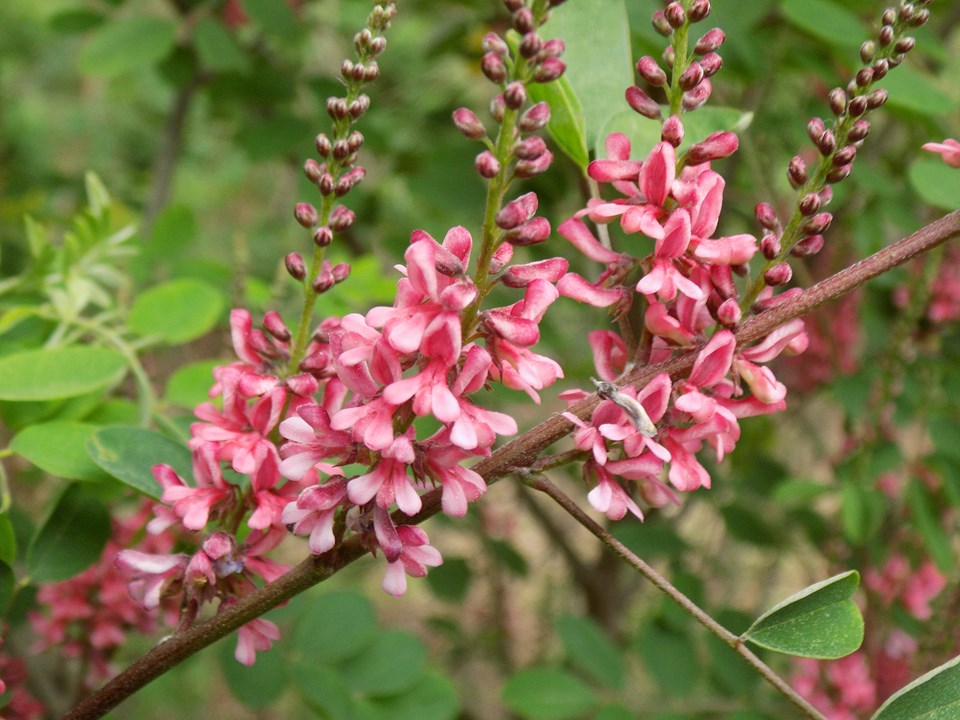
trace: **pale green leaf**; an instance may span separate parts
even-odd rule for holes
[[[918,678],[888,698],[870,720],[954,720],[960,716],[960,655]]]
[[[88,44],[80,53],[79,66],[81,71],[106,76],[114,76],[133,70],[150,66],[162,59],[173,49],[176,37],[176,27],[168,20],[142,15],[135,15],[128,18],[113,21],[98,28],[92,35]]]
[[[76,396],[102,389],[119,381],[125,372],[126,359],[115,350],[83,346],[48,350],[40,349],[19,352],[0,358],[0,400],[24,401],[49,400]]]
[[[216,324],[225,306],[225,298],[218,289],[202,281],[190,278],[184,278],[166,282],[140,294],[132,306],[128,320],[130,328],[142,336],[158,338],[170,344],[181,344],[197,338],[209,332]]]
[[[99,480],[104,478],[105,474],[90,458],[86,450],[86,443],[100,427],[87,423],[59,421],[30,425],[14,437],[10,445],[12,450],[46,472],[57,477],[75,480]]]

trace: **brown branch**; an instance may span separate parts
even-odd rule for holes
[[[64,717],[69,720],[92,720],[100,717],[145,685],[178,663],[260,615],[329,577],[365,553],[358,536],[353,536],[336,549],[322,556],[308,558],[280,578],[245,597],[210,620],[165,640],[82,702]],[[960,211],[955,211],[862,261],[821,282],[778,307],[747,319],[735,332],[739,346],[754,342],[779,326],[849,292],[865,282],[890,270],[960,234]],[[473,467],[490,484],[517,470],[532,467],[541,452],[574,430],[574,425],[557,413],[499,449]],[[696,348],[657,365],[634,368],[621,383],[642,387],[660,373],[667,373],[674,379],[683,377],[692,366],[698,352]],[[411,519],[398,513],[394,520],[409,524],[419,523],[439,512],[441,492],[438,488],[423,496],[423,510]],[[594,395],[572,406],[568,411],[585,420],[600,400]]]

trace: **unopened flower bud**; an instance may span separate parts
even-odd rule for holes
[[[659,87],[665,87],[667,84],[667,75],[652,56],[642,56],[636,64],[636,68],[639,74],[650,84]]]
[[[542,173],[546,171],[552,163],[553,157],[551,152],[545,151],[536,158],[531,160],[520,160],[515,167],[515,176],[522,178],[529,178]]]
[[[832,183],[836,183],[841,181],[850,175],[852,171],[852,164],[845,165],[832,167],[827,175],[827,180]]]
[[[509,263],[512,258],[514,250],[513,246],[509,243],[503,241],[494,252],[493,256],[488,267],[490,275],[496,275]]]
[[[548,57],[538,64],[533,73],[533,81],[540,83],[547,83],[555,80],[562,76],[566,68],[566,63],[561,59],[554,57]]]
[[[916,9],[913,4],[909,2],[901,2],[898,11],[898,16],[901,22],[908,23],[912,18]]]
[[[737,296],[737,286],[733,279],[733,272],[728,265],[710,265],[710,281],[720,296],[721,300],[726,300]]]
[[[895,8],[886,8],[882,15],[881,20],[883,26],[892,26],[896,22],[897,16],[897,12]]]
[[[332,149],[333,157],[337,160],[342,160],[350,154],[350,151],[347,143],[345,139],[339,139],[334,142]]]
[[[697,109],[707,102],[712,92],[712,85],[709,79],[704,78],[696,87],[691,90],[684,93],[682,97],[682,103],[685,110],[690,111]]]
[[[704,77],[707,78],[711,77],[717,73],[723,66],[723,61],[721,56],[714,51],[703,56],[699,61],[704,73]]]
[[[665,8],[664,13],[665,17],[671,28],[675,29],[679,28],[685,24],[687,19],[685,10],[680,2],[672,2]]]
[[[815,144],[825,131],[826,129],[824,122],[820,118],[814,117],[809,120],[806,127],[809,138]]]
[[[792,269],[788,263],[784,262],[776,265],[765,272],[763,277],[766,284],[772,287],[775,287],[787,284],[792,279]]]
[[[738,138],[735,133],[726,131],[712,133],[703,141],[690,147],[686,157],[688,165],[696,165],[726,157],[734,153],[738,148]]]
[[[691,90],[699,85],[704,78],[703,69],[698,62],[693,61],[681,75],[679,81],[680,88],[686,91]]]
[[[915,28],[924,25],[929,19],[929,9],[923,8],[916,11],[909,23],[910,26]]]
[[[661,56],[663,60],[665,65],[669,68],[673,68],[675,60],[675,54],[672,45],[668,45],[664,50]]]
[[[800,156],[794,156],[789,163],[788,168],[787,175],[791,185],[795,190],[806,183],[808,179],[808,174],[805,162]]]
[[[370,97],[364,94],[360,94],[357,98],[350,103],[348,107],[348,113],[353,120],[357,120],[369,109],[370,101]]]
[[[684,127],[678,115],[671,115],[663,124],[661,130],[661,140],[669,143],[675,147],[677,147],[682,143],[684,135]]]
[[[527,92],[524,84],[520,81],[513,81],[505,88],[504,95],[504,100],[508,108],[516,110],[522,107],[527,102]]]
[[[495,216],[495,222],[497,226],[505,230],[511,230],[519,226],[534,216],[538,207],[538,198],[536,192],[529,192],[506,204]]]
[[[559,38],[553,38],[544,42],[541,52],[541,57],[560,57],[565,51],[565,44],[563,40]]]
[[[701,56],[715,51],[722,45],[725,40],[725,33],[719,28],[713,28],[701,37],[697,42],[694,49],[694,53]]]
[[[487,179],[491,179],[497,176],[500,171],[501,167],[499,162],[493,154],[489,151],[483,151],[475,157],[475,168],[480,175]]]
[[[542,137],[537,135],[533,135],[515,144],[512,149],[513,154],[519,159],[524,160],[534,160],[541,156],[547,149],[546,144]]]
[[[791,249],[790,254],[795,257],[809,257],[818,253],[823,247],[825,242],[824,235],[811,235],[801,238]]]
[[[689,9],[689,20],[693,23],[699,22],[708,17],[711,11],[711,5],[710,0],[694,0]]]
[[[887,59],[880,59],[872,65],[872,68],[874,81],[878,81],[885,77],[890,67]]]
[[[368,53],[371,57],[375,57],[381,54],[386,49],[387,41],[385,37],[381,36],[377,36],[372,39],[368,45]],[[376,67],[375,63],[372,64]]]
[[[862,43],[860,50],[860,57],[863,63],[869,63],[873,61],[876,53],[876,43],[869,40]]]
[[[336,232],[343,232],[353,224],[356,216],[353,211],[342,205],[338,205],[332,211],[330,217],[330,227]]]
[[[826,130],[815,143],[821,154],[825,156],[832,154],[836,147],[836,141],[835,136],[832,130]]]
[[[803,232],[810,235],[821,234],[829,228],[832,222],[833,217],[831,213],[827,212],[822,212],[815,215],[803,223],[802,228]]]
[[[861,88],[867,87],[873,80],[873,72],[871,67],[864,67],[857,72],[855,81],[857,86]]]
[[[326,109],[330,117],[335,120],[339,120],[345,118],[348,113],[347,104],[346,100],[342,98],[331,97],[327,99]]]
[[[518,128],[523,132],[533,132],[538,131],[545,127],[549,121],[550,117],[550,105],[546,102],[539,102],[526,110],[521,116],[518,122]]]
[[[329,270],[324,270],[319,273],[312,283],[312,288],[316,293],[321,294],[330,289],[336,282],[332,274]]]
[[[344,79],[349,80],[352,78],[354,70],[354,63],[348,59],[344,59],[341,64],[340,72]]]
[[[301,254],[293,252],[288,254],[285,258],[285,267],[289,275],[296,280],[301,281],[305,278],[306,270],[305,263]]]
[[[890,69],[898,67],[902,62],[905,56],[902,54],[898,54],[893,56],[892,56],[887,59],[888,65]]]
[[[311,182],[316,183],[322,175],[323,171],[320,165],[314,159],[307,159],[304,164],[304,174]]]
[[[740,322],[742,315],[737,299],[729,298],[722,303],[717,309],[716,314],[717,319],[720,324],[727,328],[733,328]]]
[[[532,10],[527,7],[521,7],[513,14],[512,21],[513,27],[519,34],[524,35],[536,29],[536,22]]]
[[[331,144],[330,139],[324,133],[320,133],[317,137],[316,142],[318,155],[323,158],[328,157],[333,149],[333,145]]]
[[[314,232],[313,239],[315,244],[320,247],[326,247],[331,244],[333,237],[333,232],[330,227],[325,225],[320,227]]]
[[[486,136],[485,128],[479,119],[471,110],[461,107],[454,111],[452,115],[455,126],[463,135],[470,139],[477,140],[481,139]]]
[[[325,172],[316,183],[322,196],[327,196],[333,192],[334,188],[334,180],[331,174]]]
[[[492,82],[499,84],[506,78],[507,72],[506,66],[502,58],[497,54],[491,52],[484,55],[481,60],[481,69],[484,75]]]
[[[491,99],[489,109],[491,115],[497,123],[503,122],[506,106],[504,99],[502,95],[498,95]]]
[[[336,284],[342,282],[349,276],[351,269],[349,263],[343,262],[334,266],[331,271],[331,274]]]
[[[271,310],[264,315],[262,327],[268,333],[281,342],[288,342],[291,337],[290,331],[285,325],[280,315],[275,311]]]
[[[642,90],[638,87],[634,86],[629,86],[625,92],[625,98],[632,109],[643,116],[652,119],[660,119],[662,115],[660,106]]]
[[[873,110],[878,108],[885,104],[888,98],[888,92],[883,88],[878,88],[870,93],[867,97],[867,105],[868,109]]]
[[[318,214],[316,208],[307,203],[298,203],[295,207],[295,217],[298,223],[305,228],[312,229],[318,221]]]
[[[765,259],[772,260],[778,257],[781,253],[782,247],[779,234],[765,234],[760,242],[760,247],[761,253]]]
[[[860,142],[866,138],[870,130],[870,122],[864,119],[858,119],[853,125],[847,135],[848,139],[853,142]]]
[[[754,211],[756,220],[760,226],[768,230],[778,231],[781,226],[775,209],[770,203],[762,202],[756,205]]]
[[[832,202],[833,196],[833,190],[830,185],[826,185],[823,189],[820,190],[819,194],[821,198],[822,208],[827,206]]]
[[[808,193],[802,197],[798,203],[798,209],[803,216],[809,216],[813,215],[819,211],[821,207],[821,197],[816,193]]]
[[[438,272],[448,277],[460,277],[464,275],[465,269],[461,260],[450,251],[442,246],[437,246],[435,260],[435,266]]]
[[[832,89],[828,95],[828,102],[833,114],[838,116],[842,114],[846,107],[847,99],[847,93],[840,87]]]
[[[850,164],[855,158],[857,153],[857,148],[852,145],[848,145],[835,153],[832,159],[832,164],[835,166]]]
[[[652,24],[656,32],[661,35],[667,37],[671,35],[673,30],[663,11],[659,10],[652,15]]]
[[[893,41],[895,34],[893,27],[889,25],[884,25],[878,35],[878,40],[881,47],[888,47]]]
[[[505,236],[506,241],[515,246],[527,246],[543,242],[549,238],[551,231],[550,223],[545,217],[535,217],[520,226],[507,232]]]
[[[507,44],[499,35],[491,32],[486,34],[482,41],[482,47],[485,53],[492,53],[505,58],[509,53],[509,48]]]
[[[544,45],[543,41],[536,32],[527,32],[520,41],[519,50],[521,56],[529,60],[540,53]]]
[[[868,108],[868,100],[867,96],[858,96],[851,100],[848,106],[848,112],[851,117],[858,117],[864,114]]]
[[[370,43],[373,38],[373,34],[369,28],[364,28],[354,36],[354,46],[358,53],[359,54],[363,54],[367,49]]]

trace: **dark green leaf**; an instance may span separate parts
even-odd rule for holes
[[[155,464],[169,464],[189,484],[192,478],[192,460],[190,451],[184,446],[156,432],[136,427],[113,427],[101,430],[94,434],[87,446],[87,451],[95,463],[106,472],[148,496],[158,499],[163,491],[150,470]]]
[[[862,41],[868,35],[858,17],[836,3],[825,0],[783,0],[782,9],[784,15],[791,24],[817,38],[841,48],[858,48]]]
[[[427,582],[434,594],[445,600],[456,602],[461,601],[465,596],[470,586],[471,573],[467,562],[464,558],[450,557],[445,557],[442,565],[431,569],[427,576]]]
[[[550,106],[551,114],[547,128],[556,145],[585,173],[589,161],[589,153],[586,136],[586,129],[584,113],[579,99],[565,76],[561,76],[558,80],[548,83],[531,83],[528,90],[532,102],[546,101]]]
[[[780,542],[780,535],[774,527],[766,522],[759,513],[739,503],[734,503],[721,508],[721,512],[728,531],[733,537],[745,542],[764,547],[776,547]]]
[[[95,431],[101,429],[97,425],[75,422],[54,421],[29,426],[14,437],[10,445],[12,450],[46,472],[57,477],[75,480],[102,480],[106,475],[90,458],[86,450],[86,444]]]
[[[620,652],[605,632],[591,618],[568,615],[559,618],[556,625],[558,634],[563,644],[566,655],[571,664],[595,680],[613,689],[622,689],[625,678],[625,666]]]
[[[4,617],[14,594],[15,584],[15,576],[13,571],[9,564],[3,560],[0,560],[0,618]]]
[[[391,697],[371,700],[371,703],[385,719],[394,720],[452,720],[458,716],[460,704],[456,688],[449,678],[435,672],[428,672],[411,688],[403,694]]]
[[[105,18],[102,14],[92,10],[80,9],[74,9],[58,12],[48,20],[50,28],[59,33],[66,34],[80,33],[94,28],[102,24]]]
[[[326,665],[317,663],[305,658],[301,658],[292,663],[289,668],[290,681],[298,691],[305,702],[320,713],[321,717],[336,720],[352,718],[352,700],[344,679],[338,671]]]
[[[891,696],[872,716],[871,720],[955,720],[960,714],[960,657],[956,657],[915,680]]]
[[[884,77],[881,83],[888,92],[888,106],[905,109],[922,115],[934,117],[956,113],[956,103],[933,83],[928,76],[913,67],[905,61],[901,66]],[[918,149],[918,155],[922,152]]]
[[[350,592],[336,592],[322,595],[314,599],[297,623],[294,639],[294,645],[302,657],[312,663],[339,663],[360,653],[365,652],[378,633],[376,616],[372,604],[361,594]]]
[[[221,23],[211,18],[203,18],[194,29],[194,44],[203,67],[216,72],[246,72],[249,68],[250,64],[249,60],[234,38]]]
[[[99,75],[114,76],[129,71],[150,66],[162,59],[174,48],[176,36],[176,26],[168,20],[141,15],[134,16],[110,22],[97,30],[80,54],[79,65],[81,71]]]
[[[700,677],[701,671],[693,642],[687,633],[668,628],[655,621],[645,623],[634,640],[634,648],[641,658],[648,673],[669,695],[680,695],[689,693]]]
[[[426,659],[426,649],[416,636],[402,631],[380,630],[372,642],[359,654],[341,663],[341,671],[350,689],[355,693],[379,697],[394,695],[404,692],[413,687],[423,676]]]
[[[115,351],[103,348],[87,347],[67,347],[50,350],[31,350],[0,357],[0,399],[16,401],[52,400],[80,395],[102,389],[120,380],[124,373],[126,362],[123,356]]]
[[[907,489],[907,502],[914,522],[914,526],[920,534],[927,549],[942,572],[950,573],[954,564],[951,540],[940,523],[934,510],[933,503],[920,480],[912,480]]]
[[[508,679],[502,688],[502,698],[508,708],[526,720],[571,720],[585,716],[597,704],[597,697],[593,690],[571,674],[560,669],[551,667],[540,667],[527,669],[517,672]]]
[[[288,41],[300,32],[300,25],[290,6],[285,2],[278,3],[273,0],[244,0],[243,7],[250,16],[266,33],[275,35],[280,38]]]
[[[255,665],[248,667],[238,662],[234,656],[237,636],[233,635],[218,644],[219,665],[225,680],[233,696],[245,706],[253,710],[265,708],[276,700],[287,686],[286,663],[279,649],[258,653]]]
[[[196,279],[185,278],[166,282],[139,294],[131,309],[128,319],[130,328],[142,336],[158,338],[169,344],[181,344],[202,336],[214,327],[225,306],[225,298],[217,288]]]
[[[16,558],[17,544],[16,534],[10,515],[7,511],[0,514],[0,560],[12,566]]]
[[[760,616],[741,637],[755,644],[775,651],[792,655],[822,659],[833,659],[846,656],[858,649],[863,639],[863,620],[858,608],[851,598],[859,583],[859,574],[855,571],[848,571],[813,585],[788,598]]]
[[[28,550],[27,565],[30,578],[35,582],[53,582],[67,579],[82,571],[98,560],[111,533],[110,514],[102,502],[84,493],[79,485],[74,484],[67,487],[58,499],[52,511],[37,531]]]
[[[594,719],[595,720],[637,720],[637,716],[627,708],[621,705],[607,705],[599,710]]]
[[[529,566],[526,560],[513,545],[506,541],[498,539],[490,539],[487,544],[492,552],[493,558],[504,567],[515,575],[521,577],[525,577],[529,570]]]

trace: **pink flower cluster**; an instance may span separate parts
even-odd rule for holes
[[[28,670],[26,663],[22,657],[9,655],[0,647],[0,702],[4,713],[3,717],[7,720],[37,720],[43,717],[45,709],[44,704],[32,696],[27,686]],[[3,642],[3,638],[0,634],[0,646]]]
[[[591,162],[588,174],[598,182],[609,183],[624,196],[613,200],[592,200],[587,208],[562,224],[557,230],[587,257],[605,266],[594,282],[569,272],[556,285],[561,295],[598,307],[609,308],[616,317],[624,317],[639,294],[645,303],[644,324],[648,342],[641,354],[613,331],[597,330],[588,335],[600,379],[612,382],[638,362],[655,363],[668,359],[676,352],[705,342],[687,379],[674,383],[663,373],[638,392],[626,387],[597,406],[588,424],[566,415],[577,427],[574,438],[578,447],[591,453],[583,472],[597,484],[588,497],[593,507],[618,520],[629,510],[641,518],[642,512],[616,478],[634,481],[643,500],[657,507],[678,497],[661,479],[665,472],[671,487],[682,492],[710,486],[710,476],[695,455],[708,444],[719,461],[733,449],[740,435],[739,418],[783,410],[786,389],[764,365],[782,352],[800,353],[807,345],[802,321],[796,320],[781,327],[751,348],[738,348],[731,330],[742,317],[733,276],[758,250],[757,238],[745,234],[716,237],[725,180],[710,168],[710,161],[733,153],[738,145],[734,133],[716,133],[678,157],[674,146],[684,134],[679,118],[672,117],[664,123],[664,134],[675,140],[659,142],[643,161],[630,159],[630,140],[618,133],[607,138],[608,159]],[[642,253],[653,242],[653,253],[642,255],[632,248],[622,254],[601,243],[581,219],[584,215],[598,224],[618,221],[629,242],[637,235]],[[643,433],[622,406],[638,402],[656,431]],[[575,390],[562,396],[569,401],[581,400],[587,393]],[[763,302],[776,302],[769,287]]]

